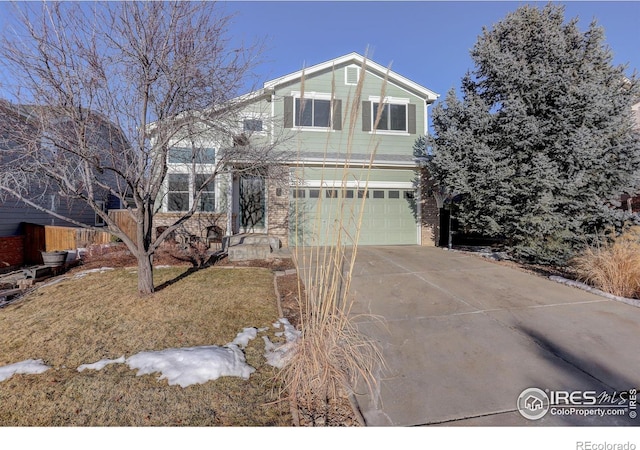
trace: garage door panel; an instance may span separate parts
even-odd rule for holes
[[[408,190],[371,188],[364,204],[359,244],[364,245],[391,245],[416,244],[418,239],[417,226],[414,209],[407,197]],[[340,214],[340,209],[344,202],[343,226],[348,234],[355,235],[356,227],[362,205],[362,198],[358,198],[357,190],[351,190],[352,194],[345,194],[346,190],[338,190],[331,195],[337,195],[341,198],[326,198],[326,190],[306,189],[304,195],[299,194],[292,201],[292,211],[298,211],[298,245],[329,245],[335,241],[335,226]],[[295,220],[291,218],[290,245],[296,245]]]

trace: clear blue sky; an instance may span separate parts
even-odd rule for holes
[[[258,67],[257,80],[260,86],[263,82],[298,70],[354,51],[363,54],[369,47],[369,58],[385,66],[391,64],[394,71],[444,96],[453,87],[459,89],[461,77],[474,66],[468,54],[484,27],[490,27],[523,4],[533,4],[543,7],[547,2],[487,1],[415,1],[399,2],[377,1],[219,1],[223,13],[234,14],[228,34],[234,42],[263,40],[265,44],[264,63]],[[553,3],[566,5],[565,18],[578,17],[581,28],[585,29],[594,17],[604,28],[607,42],[615,54],[614,63],[629,64],[628,74],[637,68],[640,73],[640,1],[569,1]],[[6,26],[11,22],[12,6],[8,1],[0,0],[0,26]],[[10,74],[0,74],[0,83]]]
[[[248,42],[265,38],[266,49],[263,55],[266,62],[260,66],[259,79],[265,81],[301,69],[303,65],[309,66],[355,51],[363,54],[368,46],[371,59],[386,66],[392,62],[392,70],[440,94],[442,99],[451,87],[459,88],[461,79],[468,70],[474,68],[469,53],[484,25],[490,27],[523,4],[533,4],[543,7],[547,2],[479,1],[412,1],[408,2],[364,1],[345,2],[341,1],[309,2],[303,1],[231,1],[222,3],[226,12],[235,14],[230,31],[236,39],[243,39]],[[578,17],[580,27],[584,30],[594,18],[605,29],[606,41],[613,51],[615,64],[629,64],[629,75],[635,67],[640,73],[640,1],[617,2],[609,1],[573,2],[553,2],[565,5],[566,19]]]

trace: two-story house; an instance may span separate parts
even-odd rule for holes
[[[336,208],[346,208],[361,220],[360,245],[395,245],[408,244],[433,245],[437,242],[438,210],[432,195],[420,180],[420,169],[413,155],[413,145],[418,137],[427,134],[428,108],[437,98],[438,94],[356,53],[351,53],[266,82],[262,89],[245,96],[233,143],[211,143],[210,159],[225,145],[241,146],[248,141],[272,142],[286,150],[289,156],[277,165],[286,170],[274,176],[273,166],[261,173],[230,170],[213,184],[200,211],[216,215],[227,235],[247,232],[264,233],[279,237],[283,245],[304,244],[322,245],[331,243],[330,227],[336,216]],[[164,216],[186,209],[194,177],[181,172],[179,161],[174,158],[170,163],[164,194],[160,201],[162,213],[156,216],[156,224],[161,227]],[[174,149],[174,155],[179,155],[179,149]]]

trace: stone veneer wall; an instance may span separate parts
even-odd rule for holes
[[[288,247],[289,219],[290,191],[288,173],[288,167],[279,166],[270,168],[267,183],[267,220],[268,234],[279,238],[283,247]]]
[[[432,193],[433,189],[433,181],[429,180],[429,175],[427,169],[423,169],[420,176],[421,208],[421,246],[437,246],[440,238],[440,220],[439,209]]]

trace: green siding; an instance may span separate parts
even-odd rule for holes
[[[363,153],[367,154],[371,152],[374,144],[371,133],[363,130],[362,122],[363,118],[362,102],[369,102],[369,96],[386,96],[409,99],[411,104],[415,105],[415,130],[410,127],[409,131],[415,131],[415,134],[401,135],[389,135],[378,132],[375,136],[375,142],[378,142],[378,156],[391,155],[412,155],[413,144],[419,135],[425,134],[424,100],[419,97],[388,82],[383,90],[384,81],[373,74],[366,73],[361,98],[356,106],[359,110],[354,122],[355,130],[350,151],[355,154]],[[315,74],[304,80],[304,91],[331,94],[333,83],[335,87],[334,98],[341,100],[341,117],[346,120],[343,132],[302,131],[296,135],[295,145],[303,158],[305,152],[322,152],[326,150],[346,149],[346,133],[349,129],[349,122],[354,104],[353,98],[356,90],[356,86],[345,84],[344,67],[335,69],[335,80],[331,71]],[[285,103],[293,91],[301,92],[301,82],[296,82],[278,88],[275,93],[275,113],[276,121],[280,118],[281,124],[285,115]],[[365,118],[370,112],[364,111]],[[413,109],[408,113],[413,116]]]
[[[295,178],[311,181],[341,180],[352,181],[357,180],[363,182],[368,178],[372,186],[379,182],[400,182],[409,183],[414,181],[416,174],[413,170],[393,169],[371,169],[368,175],[369,170],[355,168],[349,169],[347,174],[344,168],[340,167],[332,168],[307,167],[291,169]]]

